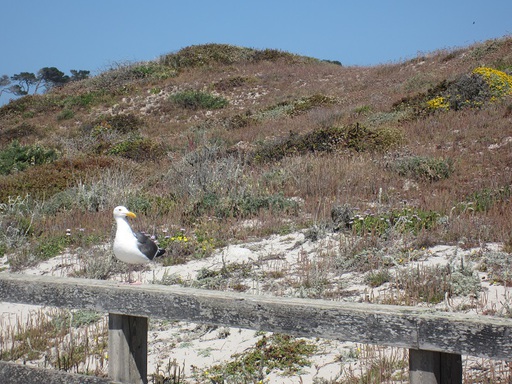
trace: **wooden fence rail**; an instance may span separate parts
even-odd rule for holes
[[[284,333],[297,336],[338,340],[406,348],[410,350],[410,380],[411,384],[450,383],[462,383],[462,365],[461,354],[503,360],[512,360],[512,320],[508,319],[454,313],[436,312],[424,308],[357,303],[345,303],[322,300],[300,299],[263,296],[157,285],[132,286],[109,281],[41,276],[34,276],[0,273],[0,301],[46,306],[96,310],[100,312],[109,313],[109,376],[111,380],[126,383],[147,383],[147,334],[149,317]],[[2,367],[0,367],[0,382],[2,382]]]

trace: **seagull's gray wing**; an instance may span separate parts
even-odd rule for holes
[[[164,249],[160,249],[148,236],[143,233],[139,232],[134,232],[134,234],[137,239],[137,245],[139,249],[148,259],[153,260],[153,258],[163,255],[166,251]]]

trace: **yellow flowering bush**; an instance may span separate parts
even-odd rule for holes
[[[503,97],[512,95],[512,76],[502,71],[488,67],[477,67],[469,74],[465,74],[460,76],[454,81],[450,83],[437,96],[426,101],[426,108],[431,111],[440,110],[459,110],[465,108],[475,108],[480,107],[489,101],[493,102]]]
[[[427,104],[430,109],[438,110],[439,109],[447,110],[450,108],[450,104],[446,99],[446,98],[442,96],[437,97],[427,101]]]
[[[481,76],[488,85],[492,94],[494,100],[508,95],[512,95],[512,77],[504,72],[488,67],[479,67],[473,70],[473,74]]]

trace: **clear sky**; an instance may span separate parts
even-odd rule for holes
[[[0,75],[27,72],[36,72],[43,67],[56,67],[69,75],[69,69],[84,69],[96,74],[118,63],[150,60],[190,45],[209,43],[224,43],[253,48],[273,48],[321,59],[339,60],[343,65],[369,65],[399,61],[440,49],[450,49],[512,34],[512,0],[431,0],[427,1],[407,0],[388,1],[384,0],[351,1],[333,0],[260,0],[256,1],[230,0],[87,0],[0,0],[1,21],[0,46]]]

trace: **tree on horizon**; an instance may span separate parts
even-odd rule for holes
[[[83,80],[88,78],[91,72],[87,70],[70,70],[71,76],[66,75],[56,67],[43,67],[36,74],[29,72],[21,72],[10,77],[7,75],[2,75],[0,78],[0,95],[4,92],[19,96],[24,96],[31,93],[36,94],[43,86],[45,93],[55,87],[60,87],[69,82]],[[11,84],[14,82],[18,84]]]

